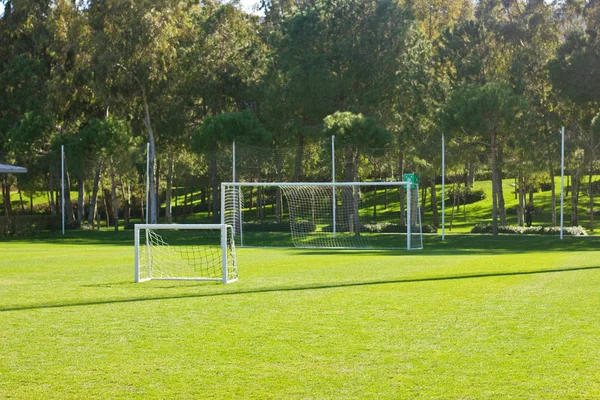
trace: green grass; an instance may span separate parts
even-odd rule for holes
[[[491,181],[476,181],[474,189],[483,189],[486,194],[486,198],[480,201],[459,208],[452,218],[452,199],[446,198],[446,231],[456,233],[469,233],[474,226],[480,223],[491,222],[492,203],[491,188]],[[539,191],[534,194],[535,217],[532,225],[552,226],[551,197],[551,191]],[[197,211],[201,205],[201,193],[197,191],[188,194],[188,205],[186,219],[179,215],[175,217],[178,222],[189,222],[206,223],[212,222],[207,211]],[[600,216],[595,217],[595,231],[590,231],[589,204],[589,197],[585,194],[588,180],[587,176],[582,178],[580,198],[578,208],[579,225],[587,229],[590,235],[600,235],[598,227]],[[381,188],[377,193],[377,213],[379,221],[386,220],[392,214],[399,210],[397,190],[387,190],[388,207],[384,207],[384,192]],[[518,202],[514,195],[514,178],[503,180],[503,190],[507,213],[507,220],[509,225],[517,225],[517,215],[516,210]],[[373,193],[369,191],[364,193],[364,207],[359,211],[361,216],[369,218],[373,212]],[[244,212],[244,221],[258,220],[257,197],[257,191],[253,190],[254,199],[253,210],[246,208]],[[427,202],[423,212],[423,223],[433,225],[433,219],[430,200],[430,191],[427,187]],[[265,221],[274,222],[276,218],[274,203],[264,206]],[[565,226],[570,226],[570,217],[571,211],[570,196],[566,196],[564,206]],[[560,177],[556,177],[556,213],[560,216]],[[174,193],[179,207],[183,207],[184,197],[182,188],[175,188]],[[13,210],[21,210],[21,205],[17,192],[12,192],[11,197]],[[38,193],[34,199],[34,205],[48,204],[44,193]],[[441,213],[441,185],[437,185],[436,190],[438,202],[438,211]],[[29,211],[29,198],[23,194],[25,212]],[[596,196],[594,210],[600,210],[600,196]],[[76,200],[77,192],[71,192],[71,199]],[[446,184],[447,196],[451,188],[451,184]],[[194,213],[190,213],[192,209],[191,203],[195,205]],[[287,218],[287,208],[284,212],[284,217]],[[567,190],[569,181],[565,181]],[[250,204],[247,197],[246,206]],[[438,220],[441,224],[441,214]],[[106,221],[101,221],[104,226]],[[175,197],[172,204],[175,205]],[[122,227],[124,222],[120,221]]]
[[[132,232],[69,232],[66,238],[43,237],[28,241],[16,240],[0,241],[0,398],[30,399],[99,398],[254,398],[258,399],[423,398],[455,399],[510,398],[600,398],[600,353],[597,347],[600,322],[597,316],[600,294],[599,238],[513,237],[451,236],[443,243],[438,236],[428,236],[425,251],[310,251],[298,249],[237,249],[240,281],[229,285],[201,282],[154,281],[134,285]]]

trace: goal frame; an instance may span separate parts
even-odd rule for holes
[[[221,223],[225,224],[226,206],[226,199],[225,192],[227,188],[254,187],[302,187],[306,186],[341,187],[373,186],[373,185],[385,187],[404,187],[406,191],[406,250],[419,250],[423,249],[423,242],[422,225],[420,212],[417,212],[417,222],[420,229],[420,242],[417,248],[411,242],[413,220],[412,219],[411,191],[415,190],[418,197],[419,193],[419,184],[409,181],[393,181],[379,182],[376,181],[372,182],[221,182]],[[240,247],[244,247],[243,236],[243,232],[240,225]],[[335,216],[336,212],[334,207],[332,211],[334,220],[333,227],[333,233],[335,237]],[[237,194],[234,200],[239,208],[241,205],[241,199],[237,199]],[[420,200],[417,198],[417,209],[419,210],[420,204]],[[353,249],[344,247],[334,247],[338,249]],[[237,226],[233,225],[234,237]],[[335,203],[335,191],[333,191],[333,198]],[[240,213],[240,219],[242,214],[244,213]]]
[[[176,280],[199,281],[219,281],[225,284],[237,281],[237,275],[235,279],[228,279],[228,251],[227,253],[228,240],[227,229],[232,229],[231,225],[223,224],[134,224],[134,244],[135,274],[135,282],[137,283],[152,280]],[[220,230],[221,264],[221,278],[211,278],[207,277],[189,278],[191,277],[181,278],[174,277],[170,278],[154,278],[150,277],[143,279],[140,278],[140,231],[144,229],[183,230]],[[233,248],[233,265],[237,270],[237,262]],[[231,245],[234,246],[234,240]]]

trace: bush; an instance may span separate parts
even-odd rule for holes
[[[290,222],[281,222],[279,223],[271,221],[266,221],[262,223],[258,222],[244,223],[244,231],[247,232],[290,232]]]
[[[296,231],[304,233],[308,233],[313,232],[316,230],[316,226],[313,222],[304,220],[296,220],[294,223],[294,227]]]
[[[464,186],[456,187],[456,186],[451,188],[448,195],[451,200],[455,195],[459,197],[462,203],[471,204],[485,199],[485,191],[482,189],[474,189],[470,187],[465,188]]]
[[[387,222],[380,222],[378,223],[363,224],[361,227],[361,232],[368,233],[406,233],[406,226],[399,224]],[[422,233],[437,233],[437,229],[433,226],[426,224],[422,224]],[[343,225],[337,225],[336,230],[339,232],[344,232],[348,231],[347,226]],[[322,232],[332,232],[332,225],[327,226],[322,228]],[[419,229],[415,226],[413,226],[413,232],[414,232]]]
[[[23,237],[34,236],[44,231],[56,231],[61,229],[61,222],[60,217],[56,216],[42,215],[27,215],[29,216],[15,215],[17,216],[5,217],[0,217],[0,237],[10,236]]]
[[[560,227],[552,227],[534,226],[530,227],[512,226],[498,226],[498,233],[505,234],[511,234],[524,235],[529,234],[552,235],[560,235]],[[492,225],[489,223],[481,223],[476,225],[472,228],[471,233],[480,234],[492,234]],[[586,231],[583,227],[577,226],[579,227],[563,227],[563,234],[574,236],[588,236]]]

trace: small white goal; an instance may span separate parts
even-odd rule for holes
[[[237,280],[237,269],[232,227],[226,224],[135,224],[135,282],[141,282],[151,280],[212,280],[224,283],[230,283]]]

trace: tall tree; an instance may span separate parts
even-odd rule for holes
[[[492,230],[494,235],[498,235],[498,220],[499,212],[503,205],[503,198],[500,188],[502,184],[502,175],[498,160],[504,142],[513,130],[518,129],[524,118],[525,105],[520,96],[514,94],[510,88],[504,85],[492,84],[484,85],[468,85],[455,90],[451,95],[446,106],[440,116],[444,131],[457,135],[465,135],[484,144],[489,150],[492,174],[492,196],[493,200],[492,217]]]
[[[167,76],[168,71],[175,66],[178,60],[178,42],[189,6],[184,2],[172,0],[157,3],[149,0],[92,0],[89,5],[90,19],[93,30],[96,50],[93,60],[96,82],[96,89],[107,109],[112,105],[118,105],[126,108],[114,107],[122,115],[126,115],[130,109],[140,118],[147,132],[150,149],[150,170],[155,172],[157,133],[153,122],[161,112],[159,107],[161,96],[169,87]],[[153,172],[150,177],[150,222],[155,223],[158,218],[158,198],[156,190],[156,177]]]

